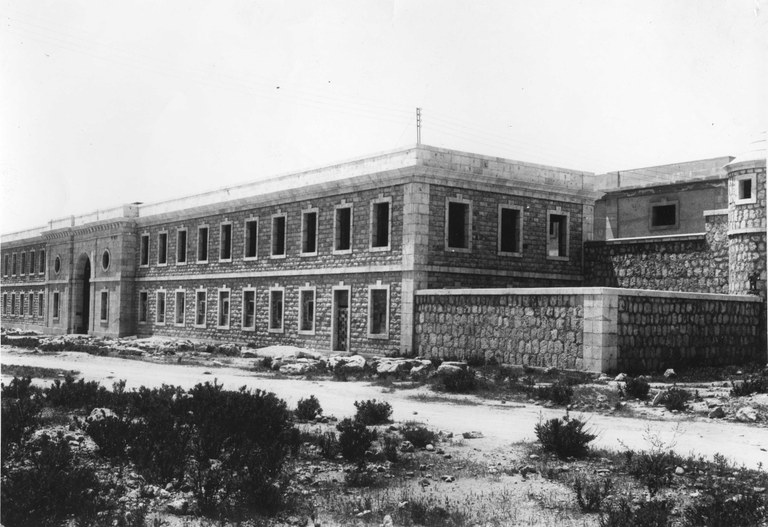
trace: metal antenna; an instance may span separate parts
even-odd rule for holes
[[[416,110],[416,114],[417,134],[417,145],[421,145],[421,108],[417,106]]]

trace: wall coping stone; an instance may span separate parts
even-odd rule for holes
[[[725,208],[723,209],[719,209],[707,210],[703,211],[703,216],[708,217],[706,216],[728,215],[729,209]]]
[[[661,243],[671,241],[698,241],[706,239],[706,233],[689,233],[685,234],[667,235],[637,237],[617,238],[607,240],[597,240],[585,242],[585,244],[602,245],[617,245],[627,243]]]
[[[665,298],[676,298],[696,300],[715,300],[749,302],[756,303],[763,301],[759,296],[749,295],[737,295],[710,293],[702,293],[675,291],[666,291],[601,287],[563,287],[561,288],[490,288],[428,289],[416,291],[416,296],[461,296],[465,295],[486,296],[530,296],[585,295],[608,295]]]

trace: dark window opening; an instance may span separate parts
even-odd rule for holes
[[[177,291],[175,297],[175,322],[178,326],[184,324],[185,316],[185,293],[182,291]]]
[[[38,297],[38,316],[42,317],[44,314],[44,294],[39,292]]]
[[[500,222],[500,251],[510,253],[521,253],[520,226],[520,211],[516,209],[502,208]]]
[[[34,274],[35,270],[35,256],[36,256],[34,251],[32,251],[31,253],[30,251],[29,264],[29,268],[28,272],[30,275]]]
[[[567,216],[559,214],[551,214],[549,217],[549,225],[547,251],[548,256],[564,257],[567,256],[567,245],[568,241],[567,224]]]
[[[388,291],[385,289],[371,289],[371,293],[369,310],[370,316],[369,326],[371,335],[381,335],[386,333],[387,329],[387,325],[388,307],[387,303]]]
[[[176,259],[177,263],[186,263],[187,259],[187,230],[178,230],[177,233],[177,250]]]
[[[54,291],[53,296],[53,317],[54,319],[58,319],[60,315],[60,302],[59,293]]]
[[[282,331],[283,325],[283,292],[280,290],[270,291],[270,318],[269,329],[272,330]]]
[[[108,319],[108,313],[109,309],[108,298],[109,296],[107,291],[101,291],[100,315],[100,321],[105,323]]]
[[[253,258],[257,257],[257,242],[258,224],[257,220],[250,220],[245,222],[245,258]]]
[[[301,316],[300,331],[314,331],[315,292],[312,290],[302,290],[300,293]]]
[[[316,244],[317,238],[317,212],[305,212],[302,216],[302,253],[315,253],[317,250]]]
[[[337,208],[335,214],[335,232],[334,249],[338,251],[347,250],[351,249],[351,207]]]
[[[39,265],[39,273],[42,273],[41,274],[45,272],[46,264],[46,254],[45,250],[41,250],[40,252]]]
[[[158,238],[158,259],[157,264],[167,264],[167,233],[159,233]]]
[[[739,181],[739,200],[748,200],[752,198],[752,179],[744,179]]]
[[[140,245],[140,266],[147,266],[149,261],[149,235],[142,235]]]
[[[208,227],[200,227],[198,230],[198,237],[197,258],[198,262],[207,262],[208,258]]]
[[[198,326],[204,326],[206,322],[206,307],[207,293],[204,291],[198,291],[196,294],[196,313],[195,324]]]
[[[371,241],[371,247],[385,247],[389,246],[389,232],[390,210],[389,203],[386,202],[373,203],[373,209],[371,231],[372,236]]]
[[[469,247],[469,205],[465,203],[455,202],[448,202],[448,234],[447,239],[449,248],[460,248],[465,249]]]
[[[671,226],[675,226],[677,222],[677,204],[671,204],[669,205],[660,205],[652,207],[652,212],[651,225],[654,227]]]
[[[21,257],[20,274],[23,275],[26,273],[26,253],[21,253]]]
[[[286,249],[285,242],[286,216],[278,216],[272,218],[272,250],[271,254],[274,256],[278,256],[285,255]]]
[[[229,291],[219,291],[218,306],[219,313],[218,322],[218,327],[229,327],[230,295]]]
[[[220,249],[220,260],[230,260],[232,256],[231,257],[232,243],[232,224],[221,224]]]
[[[165,292],[157,292],[156,301],[156,322],[159,324],[165,324],[166,308],[166,297]]]
[[[148,306],[148,292],[140,292],[139,307],[139,322],[143,323],[147,322]]]
[[[243,308],[243,329],[255,329],[255,291],[244,291]]]

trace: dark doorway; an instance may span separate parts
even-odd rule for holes
[[[332,351],[349,351],[349,289],[334,289],[333,294],[333,304],[332,313],[333,317],[332,326]]]
[[[90,259],[86,259],[83,269],[82,278],[81,300],[76,310],[77,318],[79,320],[79,324],[76,328],[75,333],[83,334],[87,334],[89,329],[90,301],[90,284],[91,268]]]

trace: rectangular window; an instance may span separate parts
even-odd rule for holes
[[[251,219],[245,221],[245,259],[253,259],[257,258],[258,250],[258,219]]]
[[[222,328],[229,328],[230,320],[230,290],[219,290],[218,295],[218,314],[217,318],[218,320],[217,327]]]
[[[168,237],[167,232],[160,232],[158,235],[158,254],[157,261],[158,265],[167,265],[167,255]]]
[[[177,229],[176,252],[176,264],[185,264],[187,261],[187,229]]]
[[[53,319],[55,320],[59,319],[60,315],[60,301],[59,292],[54,292],[53,295]]]
[[[312,210],[304,211],[302,213],[302,229],[301,252],[302,255],[317,255],[317,234],[318,212],[316,208]]]
[[[142,234],[140,242],[140,266],[145,266],[145,267],[149,265],[149,234]]]
[[[175,291],[175,314],[174,321],[175,325],[179,326],[183,326],[185,322],[185,291]]]
[[[29,257],[29,268],[28,272],[30,275],[34,274],[36,269],[35,264],[35,255],[36,257],[35,251],[31,251]]]
[[[11,296],[11,315],[15,315],[16,313],[16,296],[14,292]]]
[[[195,304],[195,326],[200,327],[206,327],[207,303],[207,292],[203,290],[196,291]]]
[[[243,304],[242,311],[243,315],[242,326],[242,330],[255,330],[255,290],[249,289],[243,289]]]
[[[197,259],[198,263],[208,263],[208,238],[209,230],[207,226],[202,226],[198,228],[197,247]]]
[[[515,207],[499,206],[499,213],[498,250],[500,254],[513,255],[520,255],[522,252],[522,208]]]
[[[17,256],[16,253],[13,253],[12,258],[12,275],[16,275],[17,260]]]
[[[568,256],[568,215],[554,212],[548,212],[548,227],[547,250],[547,256],[554,258],[563,258]]]
[[[44,314],[44,294],[39,292],[38,297],[38,316],[43,318]]]
[[[8,296],[7,294],[3,294],[3,314],[8,314]]]
[[[19,303],[20,315],[24,317],[25,311],[25,296],[22,292],[20,295],[19,293]]]
[[[29,316],[33,316],[35,315],[34,306],[34,294],[29,292],[28,297],[28,312]]]
[[[139,305],[139,323],[146,323],[148,318],[148,293],[145,291],[140,292]]]
[[[156,324],[165,324],[166,312],[166,295],[165,291],[156,291]]]
[[[108,291],[101,291],[100,318],[100,322],[107,322],[108,319],[109,303],[108,301],[109,297]]]
[[[20,275],[25,275],[26,271],[26,252],[22,252],[21,255]]]
[[[662,228],[677,227],[677,203],[665,203],[658,205],[652,205],[651,210],[651,228]]]
[[[747,204],[756,203],[756,198],[755,187],[756,181],[754,173],[742,176],[738,176],[735,181],[736,187],[736,204]]]
[[[272,216],[272,232],[271,255],[274,257],[284,257],[286,254],[286,215],[284,214]]]
[[[46,254],[45,250],[41,250],[40,252],[39,265],[39,273],[42,274],[45,272],[46,264]]]
[[[283,303],[284,291],[282,288],[270,288],[269,309],[269,332],[283,333],[283,323],[284,307]]]
[[[751,199],[752,195],[752,179],[744,179],[739,181],[739,193],[738,191],[739,200],[746,200]]]
[[[451,249],[471,249],[471,209],[470,202],[464,200],[460,201],[451,199],[448,199],[446,213],[446,248]]]
[[[335,209],[334,232],[334,251],[338,252],[345,251],[351,251],[352,229],[352,206],[340,206]]]
[[[299,299],[300,309],[299,313],[300,317],[299,324],[299,333],[310,334],[314,334],[315,330],[315,288],[307,288],[299,288]]]
[[[370,248],[376,248],[385,249],[389,248],[390,220],[390,199],[379,201],[374,201],[371,207],[370,232],[371,236],[370,243]]]
[[[220,261],[231,261],[232,257],[232,223],[227,223],[225,224],[221,224],[220,229],[220,255],[219,257]]]
[[[369,338],[387,338],[389,330],[389,286],[369,286],[368,321],[368,334]]]
[[[8,276],[9,272],[10,260],[10,255],[6,254],[4,260],[4,273],[2,273],[6,276]]]

